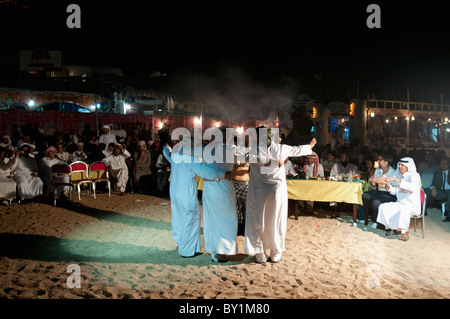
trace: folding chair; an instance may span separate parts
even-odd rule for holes
[[[56,206],[57,191],[58,191],[57,187],[60,186],[67,186],[73,189],[74,189],[74,185],[71,181],[71,169],[70,165],[66,164],[56,164],[51,167],[51,180],[52,186],[53,184],[55,188],[54,193],[54,206]],[[61,177],[65,177],[63,176],[68,176],[69,180],[67,182],[61,180]],[[72,194],[72,200],[74,204],[74,197]]]
[[[83,184],[93,184],[90,178],[89,177],[88,168],[88,164],[85,163],[81,161],[77,161],[70,164],[71,170],[71,183],[78,187],[77,188],[79,200],[81,200],[80,192],[80,185]]]
[[[90,165],[89,170],[89,177],[91,181],[93,189],[94,199],[96,199],[96,183],[99,182],[106,182],[107,184],[108,189],[109,193],[109,197],[111,197],[111,184],[108,171],[105,164],[102,162],[95,162]]]
[[[424,233],[425,231],[425,219],[426,201],[426,197],[427,197],[423,189],[422,188],[420,192],[421,198],[421,214],[417,216],[412,216],[411,219],[414,220],[414,230],[416,233],[417,224],[417,220],[421,219],[422,238],[424,239],[425,237]]]

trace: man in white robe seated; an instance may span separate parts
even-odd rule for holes
[[[132,155],[120,144],[116,144],[114,147],[113,153],[102,160],[108,168],[110,174],[112,178],[116,179],[116,184],[115,191],[119,192],[122,194],[125,192],[126,186],[129,176],[128,167],[126,164],[125,159]]]
[[[46,149],[45,156],[38,162],[39,171],[39,175],[43,182],[46,190],[46,196],[53,197],[55,192],[55,187],[53,183],[52,185],[52,180],[58,182],[62,182],[69,183],[69,176],[64,176],[58,177],[52,176],[52,166],[56,164],[68,164],[56,157],[57,149],[51,146]],[[66,199],[70,190],[70,186],[57,187],[57,193],[60,193],[60,197]]]
[[[12,168],[15,163],[20,152],[17,150],[12,154],[14,154],[12,158],[8,157],[6,153],[10,152],[9,149],[2,147],[0,151],[0,200],[2,204],[6,206],[10,204],[12,200],[16,198],[16,187],[17,185],[13,178],[13,173]]]
[[[105,144],[105,150],[107,150],[109,144],[112,143],[116,144],[117,143],[116,136],[111,132],[110,131],[110,126],[108,125],[103,125],[102,130],[103,130],[103,134],[99,137],[99,144]]]
[[[340,157],[340,162],[334,164],[330,172],[330,179],[333,180],[342,180],[344,176],[350,174],[351,172],[358,173],[358,169],[357,169],[356,165],[353,164],[349,162],[349,157],[347,153],[345,152],[341,152]]]
[[[44,183],[38,176],[38,165],[34,157],[30,157],[30,146],[26,143],[21,145],[20,149],[21,153],[16,162],[13,166],[14,168],[14,179],[17,183],[18,195],[19,199],[23,201],[32,199],[43,194]]]
[[[393,195],[397,195],[397,201],[395,202],[384,203],[379,206],[379,213],[376,222],[385,225],[387,231],[386,235],[390,235],[392,229],[401,233],[400,240],[407,241],[409,238],[410,217],[420,215],[421,211],[421,201],[420,197],[421,185],[421,179],[419,173],[416,172],[416,167],[413,159],[409,157],[401,158],[397,168],[403,177],[402,179],[390,178],[385,178],[386,189]],[[393,187],[390,183],[390,179],[400,183],[397,187]]]

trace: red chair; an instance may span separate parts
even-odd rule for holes
[[[85,184],[89,184],[94,185],[89,177],[88,168],[88,164],[85,163],[81,161],[77,161],[70,164],[71,170],[71,181],[73,185],[78,187],[77,188],[79,200],[81,200],[80,191],[80,185]]]
[[[109,193],[109,197],[111,197],[111,184],[108,171],[105,164],[102,162],[95,162],[90,165],[89,170],[89,177],[92,183],[93,189],[94,199],[96,199],[96,183],[99,182],[106,182],[107,184],[108,189]]]
[[[52,186],[53,184],[55,188],[54,193],[54,206],[56,206],[57,191],[57,187],[60,186],[65,186],[70,187],[73,191],[74,189],[74,185],[71,180],[71,175],[72,173],[70,165],[66,164],[56,164],[51,167],[51,180]],[[67,181],[62,181],[61,178],[65,176],[68,176],[69,180]],[[72,200],[74,204],[74,194],[72,194]]]
[[[424,239],[425,237],[424,233],[425,231],[425,217],[426,203],[426,199],[427,197],[423,189],[422,188],[420,192],[421,200],[421,214],[417,216],[413,216],[410,218],[414,220],[414,230],[416,233],[417,224],[417,220],[421,219],[422,238]]]

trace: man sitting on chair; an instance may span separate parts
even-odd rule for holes
[[[428,198],[433,198],[436,200],[446,201],[445,208],[445,216],[447,216],[446,221],[450,221],[450,213],[449,215],[450,207],[450,186],[449,167],[448,158],[445,157],[440,160],[440,169],[434,175],[433,181],[430,188],[425,188],[424,190]]]
[[[395,202],[384,203],[379,206],[379,213],[376,222],[385,225],[387,231],[386,235],[390,235],[392,229],[401,232],[400,240],[407,241],[409,238],[409,230],[410,220],[412,216],[419,216],[421,213],[421,198],[420,194],[421,190],[421,180],[420,176],[416,171],[416,167],[413,159],[409,157],[406,157],[401,159],[398,165],[399,172],[400,172],[404,178],[400,179],[389,177],[385,177],[386,188],[391,194],[395,194],[397,197],[397,201]],[[394,187],[390,185],[390,180],[393,180],[400,183],[398,187]]]
[[[112,177],[116,180],[116,184],[115,191],[120,192],[122,195],[125,191],[127,182],[129,177],[128,172],[128,168],[126,164],[125,159],[132,155],[120,144],[116,144],[114,147],[113,153],[102,160],[104,164],[108,167],[108,170]]]

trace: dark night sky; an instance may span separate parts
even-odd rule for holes
[[[67,64],[111,65],[121,67],[126,75],[146,75],[156,70],[169,74],[175,74],[187,69],[212,75],[227,67],[237,67],[257,81],[278,85],[283,77],[296,78],[305,90],[317,87],[319,82],[313,77],[320,73],[322,88],[330,95],[340,98],[349,91],[355,96],[357,80],[360,84],[360,95],[373,92],[382,97],[405,97],[406,88],[411,89],[411,99],[427,101],[438,100],[441,91],[450,103],[450,49],[445,2],[428,2],[420,5],[416,2],[390,1],[339,1],[310,3],[287,1],[270,2],[244,1],[184,2],[180,5],[175,2],[159,3],[155,1],[54,1],[16,0],[29,6],[28,10],[9,4],[0,4],[0,28],[9,32],[2,33],[2,52],[3,62],[11,51],[14,55],[19,49],[46,48],[50,50],[62,50]],[[75,30],[66,28],[66,9],[69,3],[78,3],[82,11],[82,29]],[[366,28],[367,5],[374,2],[381,6],[382,29],[376,30]]]

